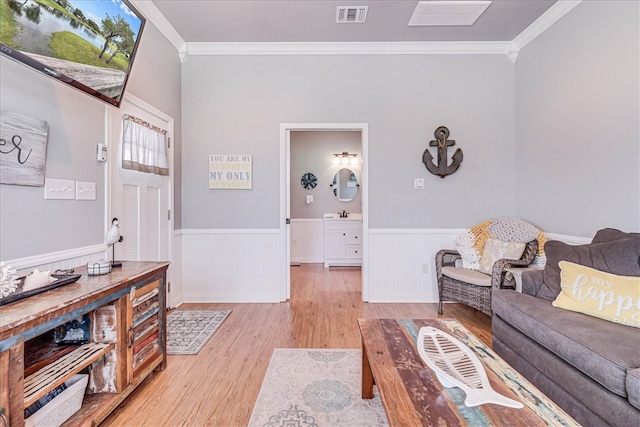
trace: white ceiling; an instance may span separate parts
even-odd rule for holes
[[[408,23],[418,1],[396,0],[345,1],[317,0],[151,0],[157,8],[185,42],[223,43],[236,42],[424,42],[459,41],[511,41],[554,4],[557,0],[495,0],[472,26],[409,27]],[[337,6],[357,6],[368,5],[367,21],[363,24],[336,24]],[[139,0],[134,3],[139,4],[145,1]]]

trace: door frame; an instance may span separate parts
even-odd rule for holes
[[[361,135],[362,161],[361,167],[362,179],[361,189],[362,193],[363,236],[362,281],[362,300],[367,302],[369,293],[368,278],[368,235],[369,223],[368,212],[369,208],[368,161],[368,123],[280,123],[280,130],[280,186],[281,190],[280,199],[280,215],[282,219],[280,231],[284,241],[285,252],[284,275],[286,279],[282,294],[282,301],[290,298],[291,279],[290,274],[290,260],[291,256],[290,239],[290,224],[287,224],[287,219],[290,219],[290,135],[291,131],[360,131]]]
[[[169,172],[168,178],[169,182],[168,188],[167,203],[171,213],[167,228],[168,261],[172,261],[174,257],[173,236],[175,212],[174,199],[174,148],[175,144],[174,131],[174,118],[150,104],[127,92],[122,99],[168,123],[167,136],[170,142],[167,152],[167,160]],[[105,170],[105,216],[104,221],[106,233],[111,223],[112,215],[112,193],[113,189],[112,180],[119,147],[110,143],[118,136],[111,134],[111,121],[120,114],[121,110],[106,106],[106,121],[105,126],[106,130],[105,141],[108,150],[107,163]],[[167,289],[167,307],[175,307],[181,303],[181,284],[179,279],[180,271],[176,266],[172,269],[171,264],[167,272],[167,284],[173,279],[174,289]],[[172,277],[177,273],[178,277]],[[171,274],[172,270],[176,273]]]

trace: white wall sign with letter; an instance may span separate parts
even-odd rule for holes
[[[48,133],[48,125],[46,121],[21,114],[2,110],[0,114],[0,184],[8,184],[32,186],[44,186],[46,151]]]
[[[252,189],[252,155],[209,155],[209,189]]]

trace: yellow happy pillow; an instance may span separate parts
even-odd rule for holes
[[[640,277],[632,277],[620,276],[604,272],[588,267],[565,261],[559,261],[561,272],[561,292],[552,304],[553,306],[582,313],[617,323],[640,328]]]

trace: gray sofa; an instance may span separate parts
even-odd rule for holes
[[[640,276],[640,233],[624,233],[612,228],[598,231],[591,244],[575,246],[556,241],[546,242],[547,265],[544,270],[527,271],[522,274],[522,293],[511,290],[493,289],[492,316],[493,349],[512,366],[580,423],[586,426],[640,426],[640,329],[611,322],[580,313],[553,307],[552,302],[560,291],[560,269],[557,262],[565,260],[622,276]]]

